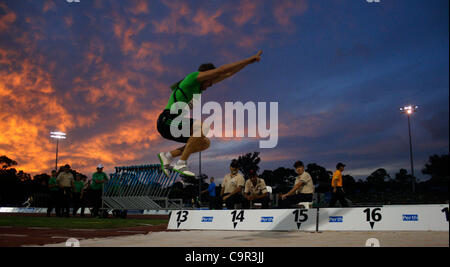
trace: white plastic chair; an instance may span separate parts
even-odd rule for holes
[[[262,204],[260,203],[254,203],[252,201],[250,207],[253,208],[261,208],[262,206]],[[266,186],[267,192],[268,190],[269,195],[272,194],[272,187],[268,186]]]
[[[304,207],[302,208],[306,209],[310,209],[312,207],[313,203],[314,202],[301,202],[296,205],[300,208]]]

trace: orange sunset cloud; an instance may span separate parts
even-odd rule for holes
[[[108,5],[106,1],[94,1],[91,8],[77,13],[73,5],[57,1],[48,0],[35,4],[40,14],[23,13],[19,15],[8,5],[0,2],[0,33],[3,37],[0,46],[0,155],[6,155],[19,163],[17,168],[33,174],[48,172],[54,167],[55,155],[55,141],[50,138],[50,130],[66,131],[68,138],[60,142],[60,163],[70,163],[76,170],[89,174],[100,161],[110,172],[115,165],[147,163],[154,160],[154,155],[158,150],[174,148],[174,143],[164,143],[156,130],[156,121],[170,94],[169,85],[188,73],[201,62],[185,64],[183,57],[194,49],[189,42],[198,38],[210,39],[218,46],[216,54],[207,55],[225,63],[239,56],[224,46],[227,42],[234,47],[252,50],[272,33],[281,32],[277,27],[257,26],[262,17],[259,13],[263,8],[250,0],[238,1],[237,7],[225,2],[214,8],[193,5],[183,1],[165,1],[155,2],[137,0],[121,5]],[[279,10],[272,14],[281,25],[286,25],[304,9],[293,8],[292,2],[284,1]],[[294,9],[284,18],[280,17],[280,12],[290,8]],[[157,7],[164,7],[167,13],[155,12]]]

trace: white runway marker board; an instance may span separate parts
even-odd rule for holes
[[[318,227],[320,231],[449,231],[448,214],[449,205],[404,205],[402,206],[391,206],[360,208],[321,208],[319,211],[319,222]]]
[[[291,230],[310,231],[316,231],[317,209],[300,209],[266,210],[181,210],[173,211],[170,218],[168,229],[173,230],[219,230],[242,231],[287,231]]]
[[[309,209],[245,210],[176,210],[171,213],[168,229],[173,230],[218,230],[241,231],[306,231],[310,232],[317,231],[449,231],[449,205],[405,205],[403,206],[390,206],[355,208],[331,208]]]

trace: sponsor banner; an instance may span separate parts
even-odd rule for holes
[[[47,210],[47,208],[36,208],[14,207],[0,207],[0,213],[42,213],[46,214]],[[171,211],[172,210],[128,210],[128,215],[141,215],[139,214],[148,215],[169,215]],[[89,208],[85,208],[85,214],[90,214],[90,212]],[[80,208],[77,213],[80,214]],[[56,212],[53,210],[52,215]],[[110,215],[113,212],[109,212]]]
[[[168,215],[173,211],[171,210],[144,210],[142,214],[145,215]]]
[[[343,223],[343,216],[329,216],[329,223]]]
[[[418,222],[419,220],[418,215],[416,214],[412,215],[414,214],[403,214],[403,221],[411,221]]]
[[[203,217],[201,222],[204,223],[209,222],[207,223],[212,223],[214,218],[213,216],[205,216]]]
[[[0,207],[0,213],[14,213],[33,214],[46,214],[47,212],[47,208],[28,208],[22,207]],[[85,214],[90,214],[90,210],[87,208],[85,208]],[[77,214],[80,214],[80,210],[79,209]],[[55,211],[53,210],[52,214],[55,214]]]
[[[273,216],[269,217],[261,217],[261,222],[270,223],[272,223],[274,218]]]
[[[47,208],[28,208],[10,207],[1,207],[0,209],[0,213],[45,213],[47,212]]]
[[[317,209],[301,210],[303,209],[267,210],[260,209],[258,210],[177,210],[172,212],[169,223],[168,229],[177,230],[235,230],[248,231],[259,230],[282,231],[296,230],[305,231],[315,231],[316,227]]]

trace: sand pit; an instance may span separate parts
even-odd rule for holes
[[[371,238],[375,238],[379,240],[381,247],[449,247],[449,237],[448,232],[329,232],[313,233],[293,231],[291,232],[271,232],[249,231],[236,232],[234,231],[175,231],[171,232],[153,232],[144,235],[122,236],[80,240],[80,247],[195,247],[253,247],[257,246],[262,247],[362,247],[366,246],[366,241]],[[46,245],[47,246],[65,246],[65,243]]]

